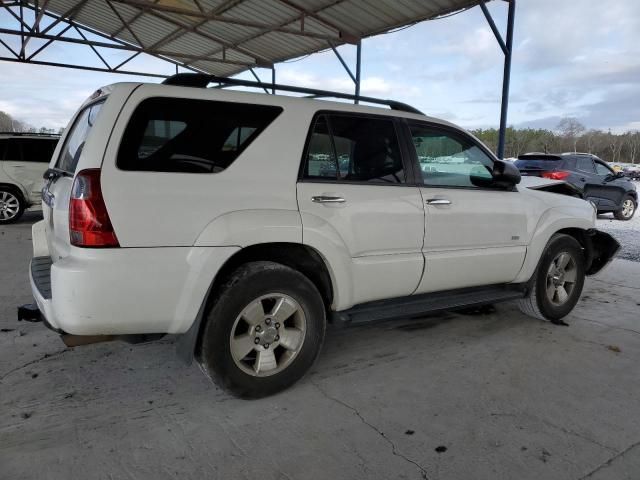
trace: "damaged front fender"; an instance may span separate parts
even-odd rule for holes
[[[587,264],[586,275],[593,275],[599,272],[610,263],[620,248],[620,243],[610,235],[597,229],[591,229],[586,232],[587,249]]]

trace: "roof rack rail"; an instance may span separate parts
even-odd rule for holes
[[[0,135],[24,136],[33,136],[54,137],[59,137],[60,135],[61,134],[56,133],[52,133],[30,132],[18,132],[4,131],[0,131]]]
[[[162,83],[166,85],[181,86],[204,88],[210,83],[219,83],[219,88],[231,86],[238,86],[260,88],[265,90],[294,92],[307,95],[307,98],[334,98],[345,99],[389,106],[393,110],[424,115],[424,113],[414,107],[398,101],[381,99],[371,97],[351,95],[346,93],[307,88],[294,86],[245,80],[198,73],[180,73],[165,79]]]

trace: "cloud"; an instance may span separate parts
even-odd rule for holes
[[[520,0],[517,5],[509,114],[509,124],[554,127],[563,116],[575,116],[589,128],[616,129],[636,128],[640,122],[640,100],[640,0],[624,0],[605,2],[598,0]],[[424,22],[395,33],[368,38],[363,41],[362,94],[391,98],[409,103],[430,114],[439,114],[445,119],[458,121],[465,127],[497,126],[499,119],[503,55],[479,8],[442,20]],[[6,63],[0,65],[0,107],[32,124],[56,128],[65,124],[84,98],[101,85],[140,78]],[[354,92],[353,83],[331,50],[291,63],[276,65],[278,82],[346,92]],[[506,2],[488,2],[488,7],[501,31],[506,23]],[[348,45],[339,47],[339,51],[350,66],[355,65],[355,47]],[[131,68],[151,70],[158,68],[140,57],[131,63]],[[50,55],[59,57],[72,50],[52,49]],[[90,51],[91,59],[77,57],[76,61],[95,61]]]

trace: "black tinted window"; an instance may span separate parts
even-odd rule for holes
[[[14,138],[9,138],[11,139],[3,140],[0,144],[0,155],[3,160],[14,161],[22,161],[21,146],[18,140]]]
[[[44,139],[26,138],[21,140],[22,146],[23,160],[30,162],[49,163],[55,149],[57,142],[55,139]]]
[[[386,184],[406,183],[405,176],[396,133],[393,121],[389,119],[340,115],[320,115],[314,124],[307,152],[305,178],[332,179],[340,181],[363,182]]]
[[[190,173],[215,173],[226,169],[242,152],[283,110],[279,107],[199,100],[166,98],[152,98],[143,101],[135,111],[124,134],[117,160],[118,167],[125,170]]]
[[[56,167],[67,172],[74,173],[86,140],[104,103],[100,102],[87,107],[78,115],[71,130],[66,137],[65,142],[57,162]]]
[[[595,173],[595,169],[594,164],[592,159],[588,157],[577,157],[576,160],[576,167],[577,169],[582,171],[591,173]]]

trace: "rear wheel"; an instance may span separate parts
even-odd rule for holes
[[[563,234],[556,234],[550,240],[538,265],[533,286],[527,297],[519,301],[519,306],[522,312],[532,317],[547,320],[556,323],[564,323],[560,320],[570,313],[578,301],[584,284],[585,273],[584,258],[580,244],[573,237]]]
[[[4,187],[0,187],[0,224],[8,224],[17,221],[22,215],[26,206],[21,196],[11,189]]]
[[[322,298],[313,283],[301,273],[283,265],[271,262],[253,262],[240,267],[221,290],[208,314],[201,341],[200,362],[204,370],[217,384],[238,396],[249,398],[256,398],[272,394],[289,387],[305,374],[318,356],[324,338],[325,328],[325,312]]]
[[[636,211],[637,205],[636,201],[628,194],[623,200],[621,207],[618,211],[614,212],[614,217],[619,220],[626,221],[631,219]]]

